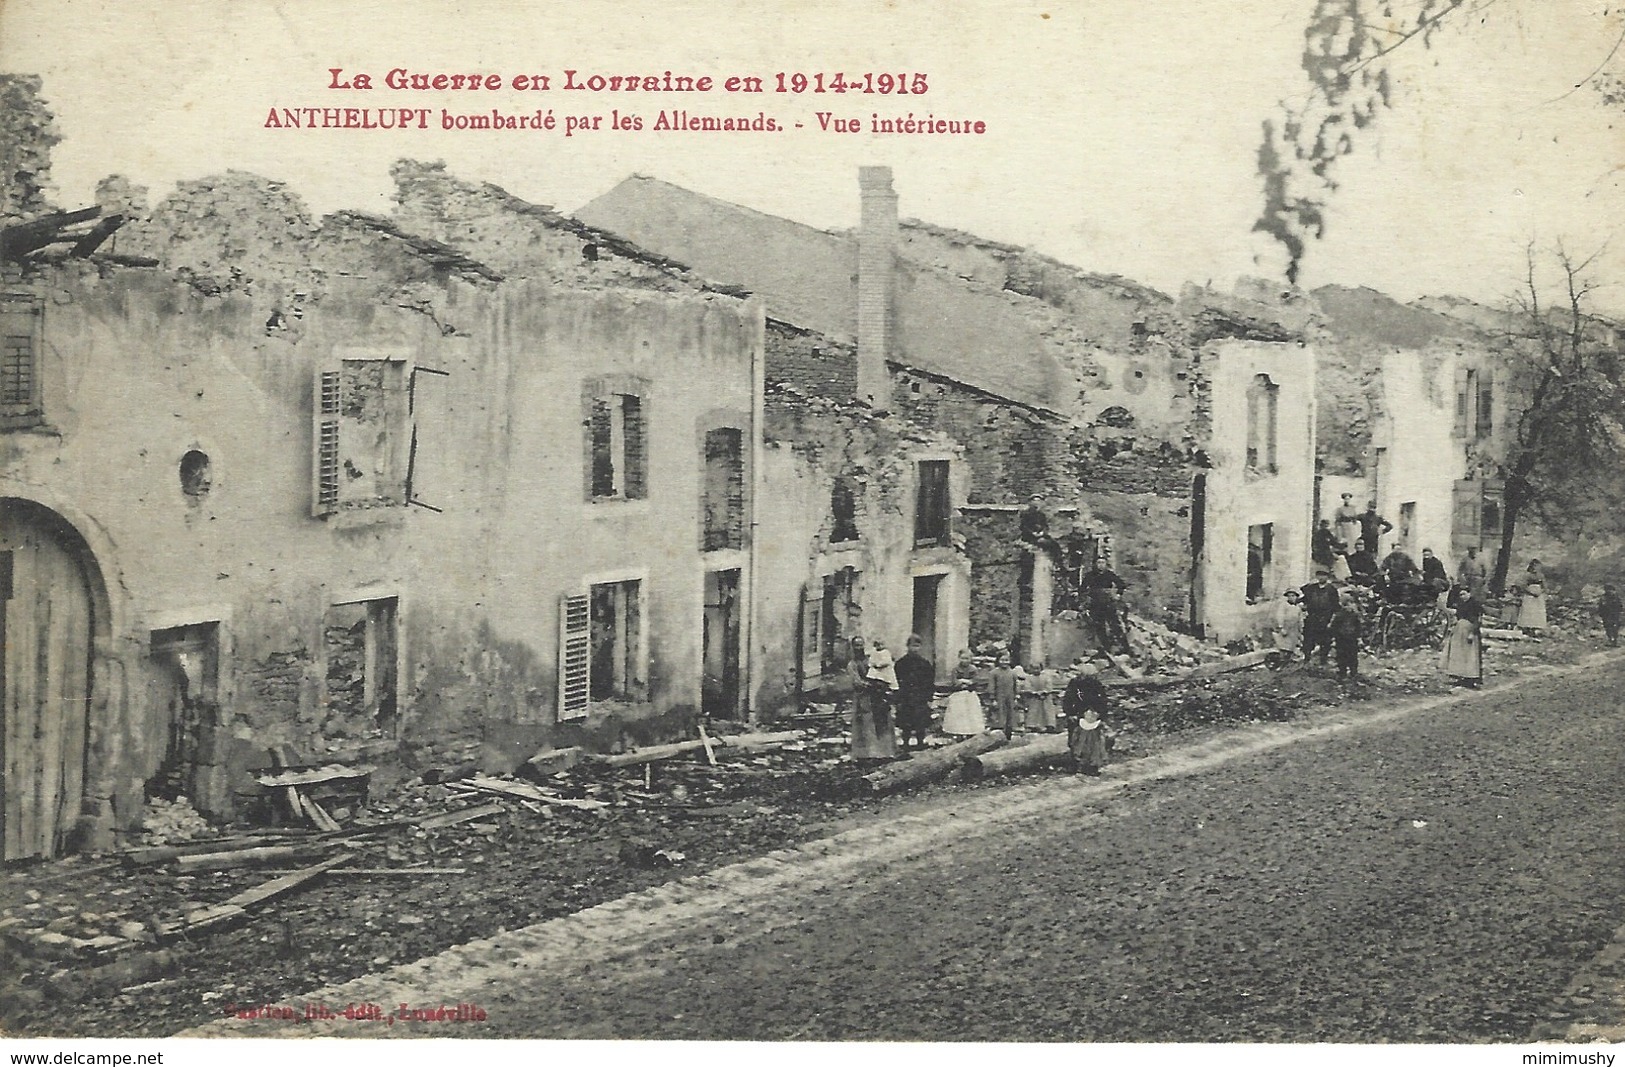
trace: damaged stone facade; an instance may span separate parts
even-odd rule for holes
[[[498,734],[521,749],[580,743],[602,748],[679,734],[702,710],[709,575],[729,571],[723,594],[748,581],[748,545],[706,550],[706,440],[720,428],[751,439],[765,321],[759,304],[692,285],[567,287],[551,280],[515,279],[387,220],[345,212],[314,223],[276,182],[230,174],[185,185],[98,258],[15,265],[6,286],[32,309],[31,372],[37,374],[44,418],[0,435],[0,535],[20,601],[82,603],[84,622],[36,611],[41,647],[73,624],[86,661],[65,673],[86,687],[62,715],[84,733],[58,735],[32,758],[51,803],[7,821],[7,856],[105,844],[138,824],[147,795],[186,794],[205,813],[230,818],[277,744],[312,762],[365,750],[423,754]],[[585,399],[601,395],[640,415],[616,424],[612,460],[624,472],[635,457],[646,464],[642,491],[595,496],[583,471],[596,429],[581,418]],[[747,448],[739,484],[755,484]],[[326,473],[338,482],[336,503],[325,500]],[[82,764],[82,783],[61,772]]]

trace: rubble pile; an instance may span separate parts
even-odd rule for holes
[[[215,834],[215,828],[193,808],[187,797],[181,796],[172,801],[155,798],[148,801],[143,818],[140,842],[146,846],[157,846],[190,841]]]

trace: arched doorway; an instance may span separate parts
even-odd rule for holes
[[[3,760],[5,792],[0,815],[5,860],[57,854],[79,820],[83,798],[92,685],[93,642],[100,575],[91,552],[78,532],[56,513],[31,501],[0,497],[0,632],[4,643],[0,658],[0,709],[3,713],[0,756]]]

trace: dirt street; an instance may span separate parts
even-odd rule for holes
[[[1435,698],[1303,724],[1264,724],[1109,770],[1103,779],[1042,777],[1002,790],[939,795],[825,840],[680,881],[336,987],[278,999],[275,1009],[377,1004],[381,1018],[308,1024],[261,1017],[213,1025],[206,1032],[258,1036],[420,1036],[735,1039],[1455,1042],[1519,1040],[1576,1012],[1571,982],[1625,923],[1620,689],[1625,665],[1615,658],[1564,676],[1544,676],[1465,699]],[[479,1021],[400,1017],[400,1007],[445,1006]]]

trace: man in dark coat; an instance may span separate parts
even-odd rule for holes
[[[897,722],[903,741],[903,750],[908,751],[910,736],[915,739],[914,749],[922,749],[931,721],[931,702],[935,692],[935,665],[922,655],[923,641],[919,635],[910,635],[907,640],[907,652],[894,665],[899,687],[897,701]]]
[[[1377,513],[1375,499],[1368,502],[1366,511],[1358,516],[1361,529],[1361,538],[1368,552],[1375,558],[1379,550],[1379,543],[1381,535],[1393,529],[1393,524]]]
[[[1318,650],[1319,663],[1324,666],[1332,649],[1331,621],[1338,608],[1339,600],[1337,589],[1332,583],[1329,572],[1323,569],[1316,572],[1315,581],[1302,587],[1299,592],[1305,615],[1303,630],[1304,642],[1303,651],[1305,663],[1309,663],[1311,655]]]
[[[1435,594],[1444,592],[1450,588],[1450,581],[1442,560],[1435,556],[1431,549],[1425,547],[1422,552],[1422,582]]]
[[[1097,556],[1091,570],[1081,578],[1080,587],[1090,618],[1101,631],[1102,638],[1112,650],[1128,653],[1128,643],[1120,612],[1120,595],[1127,588],[1123,580],[1108,568],[1104,559]]]

